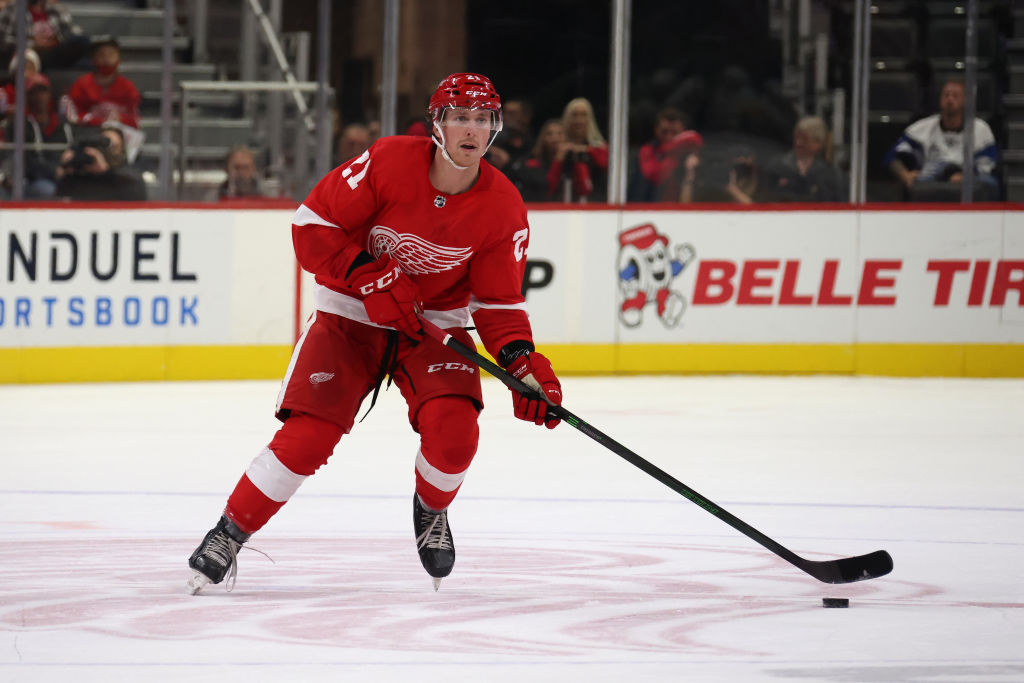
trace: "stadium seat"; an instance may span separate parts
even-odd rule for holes
[[[962,18],[931,18],[928,22],[926,33],[926,53],[933,69],[937,71],[963,69],[966,51],[966,20]],[[996,54],[996,33],[995,26],[991,19],[979,18],[976,25],[977,37],[977,63],[980,68],[986,68],[994,61]]]
[[[917,75],[911,72],[896,72],[887,71],[870,73],[868,97],[868,110],[873,113],[887,113],[891,120],[899,119],[906,120],[921,110],[921,89]]]
[[[885,17],[872,20],[870,28],[870,56],[872,68],[876,70],[905,70],[917,56],[919,43],[917,23],[913,19]]]

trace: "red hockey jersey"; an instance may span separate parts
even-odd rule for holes
[[[316,276],[315,308],[370,324],[359,294],[343,283],[355,256],[364,249],[376,257],[388,251],[418,287],[423,298],[426,318],[442,327],[467,326],[472,318],[487,350],[495,357],[502,346],[513,340],[533,341],[521,289],[530,234],[525,207],[516,187],[485,161],[481,161],[479,178],[469,191],[449,196],[433,188],[428,175],[435,148],[430,138],[396,136],[379,139],[368,151],[333,170],[312,191],[293,217],[293,241],[299,265]]]
[[[104,87],[98,84],[93,73],[87,73],[76,80],[70,89],[69,98],[74,108],[74,112],[69,114],[69,118],[82,125],[101,125],[111,118],[134,128],[139,128],[139,110],[141,97],[135,85],[127,78],[119,74],[109,86]]]

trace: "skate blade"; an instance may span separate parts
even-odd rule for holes
[[[198,594],[206,585],[210,583],[210,579],[203,574],[195,570],[189,579],[186,586],[189,594],[194,595]]]
[[[440,586],[442,579],[443,578],[432,578],[432,581],[435,592],[437,592]]]

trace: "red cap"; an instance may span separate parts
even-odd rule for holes
[[[654,224],[649,223],[635,227],[620,233],[619,237],[620,245],[624,247],[628,245],[634,246],[640,249],[645,249],[660,241],[664,245],[668,244],[667,238],[658,234]]]

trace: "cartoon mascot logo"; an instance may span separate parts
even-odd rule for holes
[[[658,318],[668,329],[677,325],[686,308],[686,300],[680,292],[672,288],[673,281],[697,255],[691,244],[676,245],[674,255],[670,253],[668,237],[658,232],[654,225],[650,223],[628,229],[619,235],[620,248],[618,264],[619,286],[622,296],[619,316],[624,325],[632,328],[642,324],[644,307],[651,305],[656,308]]]

